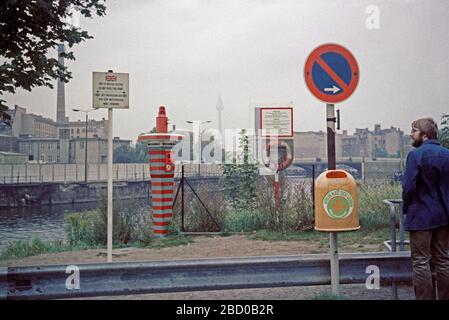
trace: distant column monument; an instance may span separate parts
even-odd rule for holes
[[[217,105],[216,104],[216,109],[218,112],[218,126],[219,132],[223,134],[222,127],[222,112],[224,109],[224,105],[220,94],[218,98]]]

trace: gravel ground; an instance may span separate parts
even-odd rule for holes
[[[311,299],[318,295],[331,292],[330,286],[310,286],[308,287],[296,287],[274,288],[252,289],[227,290],[213,291],[184,292],[180,293],[148,294],[123,296],[105,297],[90,298],[88,299],[127,300],[304,300]],[[345,298],[351,300],[387,300],[391,299],[391,287],[382,287],[377,290],[370,290],[366,289],[365,285],[355,284],[350,285],[340,285],[340,294]],[[400,300],[408,300],[415,299],[412,286],[398,286],[398,296]]]

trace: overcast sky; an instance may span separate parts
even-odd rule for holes
[[[224,128],[246,128],[254,122],[251,108],[256,103],[294,103],[294,131],[325,130],[325,105],[312,96],[306,87],[302,75],[304,63],[309,53],[318,45],[329,42],[339,43],[348,48],[357,59],[360,70],[360,81],[354,94],[336,107],[341,109],[341,127],[352,133],[355,128],[372,128],[378,122],[384,127],[397,126],[408,133],[411,120],[423,116],[431,116],[438,120],[444,112],[449,112],[449,1],[439,0],[394,1],[328,0],[255,0],[251,1],[189,0],[182,1],[160,0],[107,0],[107,16],[80,20],[80,26],[95,37],[74,48],[77,61],[66,62],[74,77],[66,86],[66,113],[72,120],[83,119],[83,115],[72,112],[71,108],[90,108],[92,99],[92,71],[104,71],[111,70],[130,73],[130,109],[114,111],[114,135],[135,140],[138,134],[154,127],[157,106],[163,104],[167,106],[169,118],[179,128],[190,128],[185,120],[213,120],[211,126],[218,127],[215,108],[220,90],[224,104]],[[56,119],[56,89],[39,88],[30,92],[19,91],[16,95],[6,95],[7,103],[24,106],[31,112]],[[370,14],[366,13],[368,5],[376,5],[380,10],[380,29],[367,29],[365,23]],[[100,110],[90,114],[97,119],[106,116],[107,112]]]

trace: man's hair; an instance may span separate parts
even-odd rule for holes
[[[438,127],[436,122],[431,118],[420,118],[422,119],[415,120],[412,124],[412,128],[416,128],[426,135],[428,139],[437,139],[438,135]]]

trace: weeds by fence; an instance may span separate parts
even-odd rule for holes
[[[244,208],[233,208],[229,202],[222,195],[222,181],[208,181],[196,187],[196,192],[207,207],[224,232],[235,232],[261,230],[268,230],[285,232],[292,231],[305,231],[313,229],[314,221],[312,179],[293,177],[280,176],[279,208],[276,210],[275,203],[274,178],[270,176],[263,176],[258,179],[256,185],[257,195],[255,204]],[[389,198],[401,198],[401,183],[388,180],[368,180],[364,183],[358,181],[358,190],[361,227],[367,230],[374,230],[380,228],[387,228],[389,224],[388,209],[381,200]],[[185,212],[184,231],[213,232],[219,231],[204,209],[190,191],[186,189],[185,196]],[[182,230],[180,201],[177,201],[174,210],[173,229]]]

